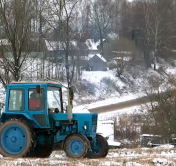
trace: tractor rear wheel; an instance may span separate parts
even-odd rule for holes
[[[27,123],[27,122],[17,119],[13,119],[8,121],[7,121],[3,124],[2,125],[0,129],[0,153],[5,157],[14,157],[12,158],[26,157],[29,151],[33,148],[35,141],[33,135],[34,134],[32,129]]]
[[[66,138],[65,142],[63,146],[64,146],[64,150],[67,156],[73,158],[81,158],[85,157],[89,148],[89,140],[84,136],[80,134],[73,134],[71,135],[67,138]]]
[[[96,139],[96,146],[92,146],[91,149],[91,151],[88,151],[87,156],[85,157],[90,158],[102,158],[107,156],[109,150],[109,146],[107,140],[102,136],[97,134]]]

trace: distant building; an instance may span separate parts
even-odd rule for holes
[[[25,43],[24,43],[21,51],[21,56],[26,56],[28,58],[45,58],[46,48],[45,44],[43,40],[40,42],[36,39],[37,40],[31,39],[30,39]],[[0,39],[0,55],[1,59],[3,57],[13,57],[13,50],[11,44],[8,39]]]
[[[60,63],[64,63],[65,55],[66,51],[65,50],[66,46],[65,42],[57,41],[49,41],[45,40],[45,42],[47,50],[47,57],[50,58],[54,59],[54,61]],[[71,41],[70,44],[69,56],[70,55],[76,55],[77,51],[78,53],[77,47],[77,43],[75,41]],[[72,57],[67,58],[70,60],[71,58]]]
[[[157,135],[147,134],[142,134],[140,137],[140,146],[143,147],[150,147],[157,146],[163,144],[163,139],[161,135]]]
[[[107,63],[106,59],[99,54],[89,54],[89,58],[90,58],[88,62],[88,66],[89,66],[91,71],[106,71],[107,69]]]

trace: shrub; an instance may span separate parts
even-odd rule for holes
[[[121,93],[121,91],[119,87],[116,83],[117,82],[108,77],[105,77],[101,79],[100,82],[101,84],[105,84],[104,85],[103,87],[107,94],[109,91],[110,93],[115,91],[119,93]]]
[[[146,117],[146,120],[145,129],[147,129],[149,133],[154,134],[161,135],[168,138],[172,135],[170,134],[176,134],[176,127],[175,129],[176,123],[176,81],[174,77],[168,77],[166,81],[162,78],[158,78],[158,79],[151,77],[148,82],[149,86],[145,88],[145,91],[147,95],[150,100],[150,107],[147,107],[148,113]]]

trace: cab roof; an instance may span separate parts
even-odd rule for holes
[[[47,85],[50,86],[48,85],[52,86],[50,85],[58,86],[62,87],[62,85],[57,82],[45,81],[28,81],[30,82],[26,81],[21,81],[17,82],[19,81],[13,81],[15,82],[11,82],[7,85],[9,86],[18,85],[16,86],[21,85],[19,86],[26,85]]]

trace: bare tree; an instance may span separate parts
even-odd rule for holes
[[[79,1],[80,0],[59,0],[61,1],[56,0],[52,0],[50,1],[46,0],[46,5],[48,9],[50,12],[49,16],[46,18],[45,18],[48,24],[54,32],[55,31],[58,35],[55,39],[59,46],[60,44],[64,50],[64,54],[59,52],[60,51],[56,49],[60,55],[63,59],[65,63],[66,75],[66,79],[69,87],[71,84],[74,76],[75,62],[73,57],[69,59],[69,58],[72,54],[71,55],[71,50],[73,47],[74,43],[72,42],[73,36],[72,29],[74,26],[74,17],[76,6]],[[50,42],[49,38],[45,38],[48,40],[49,44]],[[55,49],[54,46],[53,49]]]
[[[175,17],[173,17],[173,12],[174,10],[172,6],[173,6],[173,1],[169,1],[165,0],[161,1],[155,0],[146,0],[144,1],[134,2],[132,6],[131,7],[132,14],[131,23],[131,29],[132,29],[134,33],[132,33],[133,38],[141,47],[144,53],[144,58],[146,62],[147,68],[151,66],[150,63],[153,63],[153,67],[155,71],[156,69],[156,64],[158,57],[164,56],[163,55],[165,47],[166,48],[168,48],[168,45],[171,45],[171,38],[170,38],[173,34],[173,30],[170,28],[175,25],[174,24]]]
[[[95,24],[95,31],[98,35],[98,37],[100,41],[100,48],[102,56],[104,55],[103,40],[104,39],[106,30],[108,29],[113,17],[114,17],[114,2],[111,0],[96,0],[92,5],[92,14],[91,19],[94,26]]]
[[[110,67],[112,70],[112,68],[116,69],[116,76],[119,77],[123,74],[124,70],[132,59],[136,59],[134,58],[138,57],[138,50],[133,41],[130,40],[126,38],[117,38],[115,39],[110,41],[110,43],[106,43],[104,47],[105,47],[105,54],[108,56],[106,57],[109,62]]]
[[[153,57],[154,70],[156,70],[156,59],[160,48],[162,44],[164,35],[163,36],[164,28],[162,22],[163,16],[161,11],[160,13],[157,2],[153,2],[145,1],[147,2],[143,4],[144,20],[144,26],[143,33],[145,40],[147,44],[151,49],[152,50],[151,53]]]
[[[17,81],[22,79],[21,69],[27,57],[28,53],[28,49],[30,38],[31,29],[30,28],[31,19],[35,17],[34,9],[34,5],[32,0],[7,0],[5,1],[1,0],[0,3],[0,16],[1,30],[1,34],[6,40],[7,38],[8,45],[1,44],[1,66],[3,66],[4,70],[4,75],[9,75],[6,77],[12,76],[12,78],[10,79]],[[4,84],[8,83],[11,80],[4,78],[2,74],[0,77],[1,82]]]

